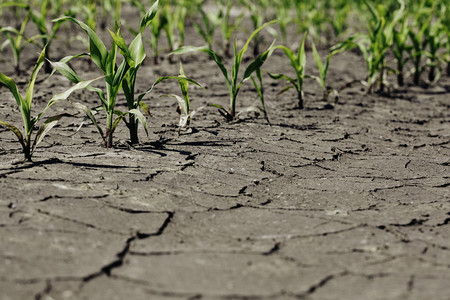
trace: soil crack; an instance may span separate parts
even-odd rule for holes
[[[105,275],[109,277],[111,274],[112,270],[121,267],[123,264],[126,256],[129,252],[130,247],[132,242],[136,240],[140,240],[155,236],[159,236],[162,235],[167,227],[171,222],[174,216],[174,212],[167,211],[167,217],[163,223],[158,230],[154,233],[148,234],[144,234],[137,232],[132,236],[127,239],[124,246],[122,250],[116,254],[116,259],[110,263],[102,267],[99,271],[86,276],[82,279],[84,283],[86,283],[99,277]]]
[[[326,276],[318,282],[310,286],[306,292],[296,295],[297,298],[302,299],[307,297],[311,295],[317,291],[318,289],[322,288],[328,284],[331,281],[336,278],[346,276],[350,274],[349,271],[343,271],[336,274],[331,274]]]

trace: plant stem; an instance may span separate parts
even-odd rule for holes
[[[128,127],[129,127],[130,136],[130,140],[131,144],[137,144],[139,143],[138,132],[138,124],[137,120],[135,116],[130,114],[129,119]]]
[[[430,82],[433,82],[435,80],[436,76],[436,68],[435,66],[431,66],[429,71],[428,78]]]
[[[105,146],[107,149],[111,147],[112,147],[113,141],[112,127],[113,123],[113,111],[111,111],[107,113],[107,125],[105,137]]]
[[[298,108],[300,109],[304,109],[304,101],[302,92],[299,92],[298,95]]]
[[[237,95],[236,94],[231,96],[230,110],[230,114],[233,120],[235,117],[235,113],[236,99]]]

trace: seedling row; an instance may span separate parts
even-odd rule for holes
[[[139,126],[148,135],[149,106],[144,99],[156,86],[168,81],[177,81],[180,93],[167,95],[178,103],[179,128],[188,127],[194,114],[205,107],[192,111],[190,107],[189,85],[205,88],[195,79],[195,70],[186,70],[180,61],[178,73],[159,77],[141,93],[136,88],[136,80],[140,77],[139,69],[144,64],[158,64],[162,58],[176,63],[194,53],[208,57],[215,63],[229,94],[229,107],[210,102],[205,106],[215,108],[229,122],[236,120],[242,111],[260,110],[270,125],[265,103],[265,79],[279,80],[287,83],[278,93],[293,89],[296,95],[296,106],[301,109],[305,108],[304,79],[313,79],[322,91],[322,98],[328,101],[331,94],[337,100],[340,90],[352,84],[362,84],[368,93],[389,94],[391,89],[407,85],[434,84],[442,77],[450,74],[450,10],[444,1],[417,1],[393,0],[380,2],[367,0],[343,1],[277,1],[254,0],[228,1],[224,0],[208,1],[124,1],[116,0],[88,1],[43,0],[31,1],[0,2],[2,45],[3,59],[11,62],[15,74],[0,73],[0,81],[12,94],[18,105],[23,121],[23,126],[17,126],[3,119],[0,124],[14,132],[21,146],[26,160],[31,160],[33,153],[48,132],[56,125],[63,115],[51,116],[40,122],[44,114],[50,113],[52,104],[65,99],[90,122],[95,126],[106,148],[114,146],[114,133],[118,126],[125,125],[129,132],[129,144],[139,144]],[[339,87],[327,82],[328,68],[338,54],[347,51],[358,51],[366,63],[366,77]],[[32,111],[34,90],[38,88],[37,77],[42,68],[50,76],[57,72],[74,83],[69,89],[52,97],[41,112]],[[238,111],[238,95],[244,83],[252,85],[260,102],[259,107],[246,107]],[[76,40],[85,44],[85,52],[56,54],[51,50],[55,39]],[[281,75],[263,67],[276,50],[284,57],[290,69]],[[21,61],[24,51],[34,46],[41,52],[32,71],[24,70]],[[73,62],[83,59],[103,74],[96,78],[83,78],[82,72],[73,68]],[[76,102],[70,96],[78,90],[89,90],[102,105]],[[190,45],[184,33],[190,26],[204,42],[204,46]],[[12,78],[29,77],[25,92]],[[124,10],[140,16],[138,24],[123,15]],[[61,34],[63,28],[73,28],[75,33],[72,37]],[[126,103],[125,110],[118,110],[117,102]],[[314,62],[314,69],[307,70],[307,61]],[[106,116],[105,124],[98,117],[99,113]],[[98,87],[98,82],[103,82],[103,88]]]

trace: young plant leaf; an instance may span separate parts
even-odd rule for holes
[[[72,17],[66,16],[56,19],[52,20],[52,22],[58,22],[68,20],[73,22],[79,26],[85,31],[89,38],[89,49],[92,60],[101,70],[105,71],[106,67],[106,61],[108,57],[108,52],[105,46],[101,40],[98,36],[89,26],[82,22]]]
[[[92,122],[97,129],[101,136],[104,142],[106,143],[106,139],[102,129],[101,128],[96,120],[95,116],[94,115],[90,109],[86,106],[80,103],[76,103],[72,103],[72,105],[79,111],[83,114],[85,114]]]
[[[145,116],[144,116],[140,110],[136,109],[132,109],[128,112],[131,114],[135,115],[139,121],[143,126],[147,136],[149,135],[148,132],[148,128]]]
[[[141,35],[155,17],[157,12],[159,1],[160,0],[157,0],[146,13],[142,19],[141,20],[140,27],[140,31]]]
[[[31,153],[32,155],[36,148],[40,143],[46,135],[58,122],[61,119],[62,115],[56,115],[58,116],[49,117],[40,127],[36,135],[33,145],[31,149]]]
[[[6,85],[9,89],[13,95],[19,107],[21,107],[23,102],[22,97],[18,90],[17,86],[14,80],[7,76],[2,73],[0,73],[0,82]]]
[[[0,125],[1,125],[7,128],[13,132],[15,134],[19,141],[22,147],[25,149],[25,146],[23,136],[19,129],[13,125],[8,123],[9,122],[1,121],[0,120]]]

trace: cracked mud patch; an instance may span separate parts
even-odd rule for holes
[[[239,122],[225,123],[215,110],[204,109],[192,119],[193,132],[178,132],[174,102],[156,95],[171,93],[176,84],[161,85],[147,101],[152,111],[149,140],[141,132],[142,144],[132,148],[126,146],[127,132],[120,126],[117,132],[117,148],[105,150],[93,126],[87,124],[75,135],[80,119],[65,117],[36,150],[33,163],[12,164],[22,154],[12,134],[0,128],[0,299],[355,299],[450,299],[450,145],[449,78],[443,77],[435,87],[406,89],[400,97],[367,96],[358,87],[344,91],[334,109],[326,110],[314,82],[305,82],[307,101],[305,111],[292,109],[295,94],[276,95],[278,83],[269,81],[266,99],[272,126],[253,115],[244,115]],[[344,53],[330,65],[329,83],[342,81],[341,74],[351,78],[364,78],[364,64],[348,70],[347,61],[359,61],[354,53]],[[228,104],[226,85],[206,82],[211,85],[208,91],[192,90],[192,105],[194,109],[208,103]],[[215,66],[205,69],[198,66],[210,62],[197,58],[187,59],[183,63],[186,73],[199,81],[217,77]],[[148,62],[139,71],[152,77],[156,74],[173,75],[179,70],[165,60],[157,67]],[[241,109],[257,101],[249,85],[243,85],[238,104]],[[14,101],[0,107],[0,118],[16,124],[21,116],[10,114]],[[284,65],[281,55],[273,55],[266,68],[274,71]],[[56,112],[73,111],[67,103],[54,104]],[[45,80],[38,89],[55,88],[51,80]],[[89,92],[81,92],[77,101],[88,101]],[[43,95],[38,93],[37,106],[43,108]],[[139,91],[147,88],[147,82],[138,82]],[[60,79],[61,85],[68,87],[68,82]]]

